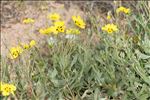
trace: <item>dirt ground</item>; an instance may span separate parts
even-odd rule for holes
[[[9,48],[10,48],[17,45],[20,42],[27,43],[32,39],[36,40],[38,43],[38,41],[42,41],[43,38],[44,40],[44,36],[40,34],[39,34],[38,30],[43,27],[48,23],[47,15],[52,12],[56,12],[62,15],[62,19],[65,20],[66,23],[70,20],[72,15],[83,15],[83,12],[76,6],[74,5],[70,7],[72,8],[67,9],[64,5],[66,4],[64,3],[58,3],[53,1],[49,2],[45,1],[45,2],[40,1],[38,2],[29,2],[31,1],[25,2],[20,2],[18,1],[14,2],[10,2],[6,1],[8,2],[2,2],[1,7],[1,54],[2,56],[6,56],[8,52]],[[29,18],[27,17],[36,19],[35,20],[35,23],[32,25],[23,24],[22,21],[25,18]]]

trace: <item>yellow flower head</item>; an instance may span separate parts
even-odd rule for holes
[[[26,24],[34,23],[35,21],[35,20],[31,18],[27,18],[23,20],[23,23]]]
[[[112,24],[108,24],[104,26],[103,25],[102,30],[108,32],[109,34],[113,34],[111,33],[118,31],[118,29],[116,25]]]
[[[64,32],[66,27],[65,28],[65,24],[64,21],[56,21],[58,22],[54,22],[54,26],[57,32]]]
[[[59,34],[57,33],[60,32],[62,31],[58,31],[57,26],[51,26],[51,30],[54,35],[55,35]]]
[[[85,23],[83,20],[83,18],[82,20],[80,16],[72,16],[72,19],[77,26],[83,29],[84,29],[86,24]]]
[[[107,19],[110,20],[111,18],[111,16],[109,15],[107,15]]]
[[[25,44],[22,43],[23,48],[25,49],[29,49],[30,47],[31,46],[25,43]]]
[[[18,57],[23,51],[23,49],[19,46],[15,47],[12,47],[10,50],[10,51],[9,55],[8,55],[10,59],[14,59]]]
[[[30,43],[30,47],[32,47],[36,45],[36,44],[35,40],[31,40]]]
[[[54,26],[50,26],[50,27],[44,29],[40,29],[39,32],[42,34],[48,35],[52,33],[57,34],[58,34],[58,31],[55,29],[58,27]]]
[[[116,12],[118,13],[122,12],[126,14],[129,14],[130,13],[130,9],[128,8],[126,8],[122,6],[118,8],[117,8]]]
[[[66,29],[66,34],[80,34],[80,31],[77,29],[68,29],[67,31]]]
[[[65,25],[64,21],[57,21],[53,23],[55,24],[53,25],[58,26],[64,26]]]
[[[18,57],[19,55],[16,51],[14,52],[12,52],[8,55],[10,59],[14,59]]]
[[[52,28],[51,27],[47,27],[49,28],[41,29],[38,31],[42,34],[48,35],[52,32]]]
[[[52,13],[48,15],[48,18],[51,20],[59,20],[60,19],[60,15],[57,13]]]
[[[16,50],[20,55],[23,51],[23,50],[20,46],[18,46],[17,45]]]
[[[1,89],[0,89],[2,93],[3,96],[10,96],[8,95],[13,94],[14,96],[14,91],[16,91],[16,87],[14,85],[10,84],[1,84]]]
[[[129,14],[130,13],[130,9],[128,8],[129,9],[124,9],[124,13]]]

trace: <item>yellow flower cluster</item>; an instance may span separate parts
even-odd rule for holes
[[[130,13],[130,9],[128,8],[126,8],[122,6],[118,7],[120,8],[117,8],[116,12],[118,13],[122,12],[126,14],[129,14]]]
[[[80,34],[80,31],[77,29],[73,28],[71,29],[72,28],[66,30],[66,34]]]
[[[60,15],[57,13],[50,13],[48,16],[48,17],[50,20],[54,20],[55,21],[60,19]]]
[[[23,51],[23,49],[19,46],[15,47],[12,47],[10,50],[10,52],[8,56],[10,59],[14,59],[18,57]]]
[[[64,32],[65,30],[65,26],[64,21],[56,21],[55,23],[54,21],[54,26],[50,26],[50,27],[44,29],[40,29],[39,32],[42,34],[50,35],[48,34],[52,33],[56,35],[60,32]]]
[[[60,32],[61,33],[65,31],[65,25],[64,21],[59,21],[60,17],[61,16],[57,13],[50,13],[48,16],[49,19],[55,22],[52,23],[55,25],[45,28],[41,29],[38,31],[42,34],[48,35],[52,33],[55,35],[56,35]]]
[[[36,42],[34,40],[30,41],[30,43],[29,44],[23,44],[23,43],[21,43],[21,46],[12,47],[12,48],[10,48],[10,51],[9,53],[8,56],[10,59],[16,59],[17,57],[20,56],[20,54],[22,54],[23,51],[23,49],[28,49],[32,47],[35,46]],[[23,46],[21,47],[21,46]],[[22,48],[23,47],[23,48]]]
[[[108,24],[104,26],[103,25],[102,30],[108,32],[109,34],[113,34],[111,33],[118,31],[118,29],[116,25],[112,24]]]
[[[23,23],[26,24],[34,23],[35,21],[35,20],[31,18],[27,18],[23,20]]]
[[[14,91],[16,91],[16,87],[14,85],[6,83],[2,83],[1,81],[0,86],[0,92],[1,92],[3,96],[10,96],[8,95],[13,94],[14,96]]]
[[[67,30],[66,29],[65,22],[60,20],[61,18],[59,14],[57,13],[50,13],[48,16],[49,19],[53,21],[53,25],[49,27],[45,28],[43,28],[39,29],[39,33],[43,34],[48,35],[52,33],[55,35],[57,35],[59,33],[74,34],[80,34],[80,31],[77,29],[71,29],[71,28]],[[81,17],[79,16],[72,16],[72,20],[74,21],[75,25],[77,25],[79,28],[84,29],[86,24],[85,23]]]
[[[82,29],[84,29],[86,24],[85,23],[81,17],[79,16],[72,16],[72,19],[76,25]]]
[[[22,45],[24,49],[29,49],[30,47],[27,43],[23,43],[20,45]]]
[[[106,25],[101,28],[102,30],[108,32],[106,33],[112,34],[114,32],[118,31],[118,29],[116,25],[114,24],[108,24]],[[129,14],[131,12],[129,8],[126,8],[122,6],[120,6],[120,7],[116,9],[116,13],[118,13],[122,12],[126,14]],[[110,11],[107,13],[107,17],[106,17],[109,21],[111,19],[113,15],[112,15]]]

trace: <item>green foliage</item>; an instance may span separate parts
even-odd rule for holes
[[[61,99],[59,100],[66,99],[71,99],[76,100],[80,99],[87,100],[100,100],[100,98],[113,97],[114,99],[121,98],[125,100],[139,99],[146,100],[150,94],[150,76],[149,78],[150,70],[150,59],[149,61],[150,56],[142,53],[147,51],[150,46],[145,44],[148,39],[142,40],[142,42],[139,46],[143,47],[144,51],[140,52],[139,50],[134,48],[134,44],[132,44],[132,40],[126,40],[121,36],[116,36],[118,38],[107,36],[103,40],[95,46],[91,46],[92,42],[88,44],[82,44],[77,41],[61,41],[56,45],[52,47],[47,50],[48,54],[43,56],[39,49],[31,50],[31,55],[29,56],[29,60],[19,60],[23,62],[11,62],[13,66],[6,65],[4,61],[2,61],[2,64],[5,65],[3,71],[2,76],[4,80],[11,80],[17,84],[18,91],[17,92],[17,97],[21,99],[26,97],[34,99],[39,98],[43,99],[48,98],[52,100]],[[11,74],[7,71],[10,67],[15,68],[12,72],[16,75],[15,79],[8,79],[12,73]],[[113,39],[108,41],[107,38],[111,38]],[[21,59],[26,59],[22,57],[21,57]]]
[[[149,35],[150,31],[146,23],[142,22],[145,20],[140,14],[138,18],[136,15],[131,17],[136,20],[136,27],[133,26],[132,29],[137,34],[125,39],[125,34],[118,33],[114,33],[114,35],[109,35],[100,31],[96,28],[97,37],[101,38],[98,43],[94,44],[91,38],[93,34],[89,34],[90,36],[85,39],[79,38],[74,40],[60,39],[57,42],[57,44],[49,46],[48,43],[40,47],[34,48],[28,51],[18,59],[9,61],[10,60],[6,58],[1,60],[2,68],[2,80],[6,82],[12,82],[16,84],[17,90],[14,96],[19,99],[46,100],[44,99],[53,100],[108,100],[112,98],[115,100],[146,100],[150,99],[150,40]],[[136,36],[140,38],[136,42],[132,41],[136,38],[133,37]],[[40,50],[44,48],[48,48],[43,52]],[[130,25],[132,26],[131,22],[128,22],[130,27]],[[82,42],[86,40],[86,43]],[[141,35],[142,31],[144,33]]]

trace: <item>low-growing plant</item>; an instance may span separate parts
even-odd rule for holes
[[[112,21],[115,24],[107,24],[103,23],[105,27],[105,29],[99,26],[94,27],[95,23],[97,23],[93,16],[88,16],[91,22],[89,26],[91,25],[90,29],[86,29],[85,24],[81,18],[77,16],[77,19],[80,19],[79,23],[74,22],[78,26],[85,29],[80,32],[75,38],[65,38],[65,35],[52,36],[56,39],[55,43],[50,41],[52,40],[51,36],[48,36],[46,43],[39,46],[33,47],[23,52],[17,59],[1,58],[1,76],[2,82],[14,83],[16,87],[15,92],[11,97],[20,100],[20,99],[39,100],[111,100],[109,99],[118,100],[146,100],[150,99],[150,39],[149,20],[149,16],[145,17],[142,12],[137,14],[139,15],[134,15],[134,12],[131,11],[132,14],[128,15],[123,15],[126,22],[123,27],[118,25],[120,21],[121,23],[120,15],[112,15],[111,18],[114,17]],[[42,33],[48,34],[54,30],[50,30],[45,29]],[[4,100],[10,98],[1,96]],[[80,21],[84,25],[82,26],[79,25]],[[133,34],[129,34],[128,31],[133,32]],[[3,87],[5,83],[2,83],[1,87]],[[115,18],[119,19],[116,22]],[[149,11],[148,10],[145,12],[149,13]]]

